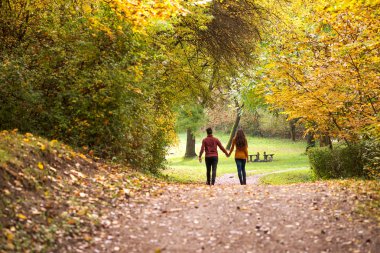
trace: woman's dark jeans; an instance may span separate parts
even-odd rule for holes
[[[235,160],[237,167],[239,180],[241,185],[246,185],[246,170],[245,172],[246,159],[239,159],[235,158]]]
[[[207,184],[210,185],[210,179],[211,169],[212,167],[212,172],[211,185],[214,185],[215,183],[216,173],[218,161],[218,157],[206,157],[205,160],[207,171]]]

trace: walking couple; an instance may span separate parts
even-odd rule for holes
[[[218,156],[217,148],[218,146],[229,158],[236,145],[235,160],[237,168],[239,180],[241,185],[246,185],[246,176],[245,167],[248,156],[248,143],[243,130],[239,129],[236,134],[234,140],[233,138],[232,146],[229,152],[226,150],[217,138],[213,137],[211,128],[206,128],[207,137],[203,139],[201,149],[199,155],[199,162],[202,162],[202,156],[205,151],[205,161],[207,172],[207,185],[214,185],[215,183],[216,173],[218,161]],[[212,170],[212,176],[210,174]]]

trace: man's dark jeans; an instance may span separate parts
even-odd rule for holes
[[[245,185],[246,183],[246,170],[245,172],[246,159],[239,159],[235,158],[235,160],[237,167],[239,180],[241,185]]]
[[[218,157],[206,157],[205,160],[207,171],[207,184],[210,185],[210,181],[211,167],[212,169],[212,174],[211,181],[211,185],[214,185],[215,183],[216,173],[218,161]]]

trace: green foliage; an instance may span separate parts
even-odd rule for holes
[[[375,179],[380,180],[380,142],[376,140],[372,139],[371,139],[364,141],[362,146],[363,154],[364,170],[366,174],[370,177]]]
[[[193,133],[200,129],[200,127],[204,125],[206,119],[205,118],[204,108],[202,106],[198,105],[189,105],[191,104],[182,106],[178,109],[178,113],[176,127],[177,132],[183,132],[187,130],[187,129],[191,129]]]
[[[250,88],[243,94],[243,99],[245,107],[246,108],[251,111],[255,111],[262,108],[266,108],[268,107],[265,101],[265,98],[263,94],[259,91],[257,87],[254,86]]]
[[[3,29],[0,33],[1,46],[0,57],[0,129],[12,129],[17,128],[22,132],[31,132],[50,138],[58,139],[74,146],[87,148],[98,156],[126,161],[139,168],[154,171],[163,165],[166,149],[172,139],[174,128],[174,115],[171,108],[179,96],[175,88],[180,75],[165,76],[177,71],[175,63],[169,62],[166,67],[161,63],[169,58],[163,45],[148,40],[148,36],[134,32],[127,21],[119,17],[109,5],[101,1],[92,4],[92,11],[86,11],[79,7],[77,1],[60,1],[43,4],[31,3],[26,7],[19,0],[14,7],[22,14],[17,21],[17,15],[6,5],[0,6]],[[152,38],[160,29],[153,27],[150,31]],[[11,31],[19,31],[21,22],[23,34],[16,34]],[[30,18],[21,19],[25,13]],[[35,11],[34,15],[29,15],[31,11]]]
[[[333,149],[325,148],[310,148],[308,152],[309,159],[311,167],[313,171],[317,178],[327,179],[330,178],[341,178],[356,177],[360,177],[364,175],[363,164],[360,146],[351,146],[347,147],[338,147]]]
[[[184,104],[200,100],[204,106],[211,101],[210,90],[218,87],[243,62],[250,62],[251,51],[259,38],[260,19],[268,14],[253,1],[210,2],[198,5],[191,2],[150,3],[145,1],[137,5],[129,1],[75,0],[61,1],[41,0],[37,1],[15,0],[0,5],[0,116],[0,129],[18,129],[22,132],[31,132],[50,138],[58,139],[74,146],[84,147],[100,157],[129,162],[137,167],[155,171],[164,164],[166,148],[173,140],[175,115],[172,109]],[[197,128],[203,113],[199,106],[185,112],[191,113],[190,128]],[[244,15],[235,15],[239,10],[250,10]]]

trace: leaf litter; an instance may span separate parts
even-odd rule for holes
[[[0,160],[0,232],[0,252],[38,252],[42,251],[59,252],[84,252],[93,244],[98,242],[107,228],[118,227],[120,217],[126,218],[128,214],[124,209],[128,209],[132,197],[134,202],[144,202],[147,194],[153,196],[166,184],[127,168],[116,165],[111,165],[92,157],[86,156],[55,140],[51,141],[29,134],[20,135],[15,131],[2,131],[0,135],[0,150],[6,150],[9,154],[6,160]],[[108,235],[106,241],[113,240]]]
[[[212,187],[194,184],[170,184],[117,165],[110,165],[95,158],[78,153],[58,141],[50,141],[28,134],[22,135],[15,132],[2,131],[0,135],[0,149],[9,153],[6,160],[0,160],[0,184],[1,188],[0,215],[0,252],[211,252],[376,252],[380,242],[379,181],[342,180],[282,186],[232,185],[216,185]]]

